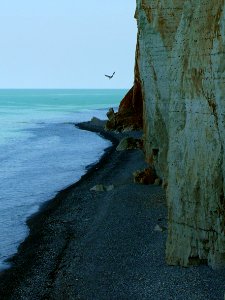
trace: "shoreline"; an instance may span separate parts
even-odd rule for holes
[[[100,135],[104,139],[108,140],[112,143],[102,151],[103,152],[95,162],[85,166],[85,173],[76,181],[61,189],[57,191],[55,197],[47,199],[42,203],[39,206],[38,210],[27,217],[25,222],[29,230],[29,222],[33,220],[37,216],[47,209],[49,206],[56,198],[65,196],[67,192],[74,188],[79,182],[87,179],[95,170],[95,168],[99,168],[106,158],[113,151],[117,144],[117,140],[114,136],[109,133],[103,131],[95,125],[90,126],[89,123],[91,121],[86,121],[88,122],[68,123],[81,130],[86,130]],[[18,245],[17,252],[6,259],[5,262],[13,263],[15,259],[18,254],[20,246],[24,243],[30,234],[28,231],[28,234],[22,242]],[[0,271],[0,277],[4,276],[4,273],[10,270],[12,266],[10,265]],[[106,122],[98,120],[102,126]]]
[[[15,273],[19,273],[21,268],[20,264],[22,260],[27,260],[27,254],[29,257],[29,246],[33,241],[33,237],[36,237],[36,232],[39,228],[39,224],[40,219],[45,218],[46,214],[51,214],[54,210],[65,197],[75,188],[94,175],[95,171],[100,168],[106,163],[110,156],[115,150],[120,140],[125,136],[127,136],[127,134],[108,132],[104,130],[105,120],[99,120],[97,125],[92,123],[92,121],[73,123],[73,125],[81,130],[86,130],[98,134],[103,138],[110,141],[111,145],[103,150],[104,152],[95,163],[90,164],[85,167],[86,171],[80,178],[79,180],[71,184],[65,188],[57,192],[57,194],[51,199],[47,200],[43,203],[39,207],[38,211],[29,216],[26,221],[26,224],[29,230],[28,236],[20,244],[16,253],[7,259],[5,261],[10,263],[9,268],[3,269],[0,273],[0,296],[3,300],[5,296],[5,287],[2,295],[2,282],[11,285],[10,282],[11,281],[10,277],[15,275]]]
[[[37,217],[41,214],[50,209],[50,207],[55,205],[54,201],[61,197],[63,197],[75,187],[90,177],[95,171],[97,169],[101,166],[110,154],[114,151],[116,147],[119,142],[119,139],[117,139],[115,134],[104,131],[102,127],[105,122],[106,121],[102,121],[102,126],[98,126],[91,124],[91,121],[86,121],[88,122],[73,123],[74,127],[76,127],[81,130],[86,130],[100,135],[101,137],[110,141],[111,145],[104,149],[104,153],[101,155],[97,161],[85,167],[86,172],[81,176],[79,180],[58,191],[54,197],[48,200],[41,204],[37,212],[34,213],[29,216],[25,222],[29,229],[29,224]],[[28,235],[22,243],[18,247],[18,251],[13,255],[4,261],[14,263],[14,261],[19,254],[21,245],[29,238],[30,231]],[[9,266],[9,268],[3,269],[0,273],[0,278],[13,267],[14,266]]]
[[[187,269],[167,266],[164,257],[165,245],[167,232],[158,232],[153,229],[157,224],[166,226],[167,210],[165,200],[165,194],[161,187],[137,185],[133,183],[132,172],[146,166],[143,154],[140,150],[135,150],[116,152],[115,148],[122,137],[131,135],[128,133],[119,134],[111,132],[105,132],[102,124],[98,126],[90,122],[76,124],[80,129],[96,132],[113,143],[105,150],[99,161],[92,165],[87,166],[87,172],[75,183],[57,193],[55,197],[42,205],[39,211],[26,220],[30,230],[29,235],[19,247],[17,253],[9,261],[13,263],[11,268],[0,273],[0,299],[124,299],[211,299],[223,299],[224,271],[213,271],[206,266],[201,266]],[[113,191],[101,193],[90,192],[90,188],[99,183],[116,185]],[[133,132],[134,136],[140,134]]]

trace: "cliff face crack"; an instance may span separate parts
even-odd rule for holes
[[[179,222],[173,221],[173,223],[177,223],[175,224],[180,225],[184,227],[188,227],[194,230],[199,231],[197,230],[203,231],[209,233],[213,233],[217,234],[216,230],[212,228],[208,229],[203,229],[205,228],[191,226],[190,224]]]
[[[217,106],[214,98],[208,96],[208,98],[204,92],[203,93],[204,97],[207,99],[209,107],[210,107],[214,116],[216,125],[218,130],[219,130],[218,125],[218,121]]]

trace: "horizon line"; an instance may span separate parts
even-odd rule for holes
[[[57,90],[125,90],[129,89],[127,90],[131,89],[127,87],[128,88],[67,88],[69,87],[62,88],[64,87],[60,88],[56,88],[52,87],[47,88],[43,87],[45,88],[38,87],[26,88],[19,88],[15,87],[17,88],[10,87],[2,88],[0,86],[0,90],[54,90],[52,89]]]

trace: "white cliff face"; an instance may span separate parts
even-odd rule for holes
[[[137,8],[136,15],[139,32],[138,36],[139,52],[138,62],[144,100],[144,117],[145,147],[147,160],[154,163],[158,174],[167,186],[169,228],[166,253],[168,263],[186,266],[197,263],[206,262],[214,268],[225,265],[225,122],[225,5],[224,0],[137,0]]]

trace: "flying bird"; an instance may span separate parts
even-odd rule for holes
[[[105,75],[107,78],[112,79],[115,73],[114,71],[113,73],[110,77],[110,75]]]

